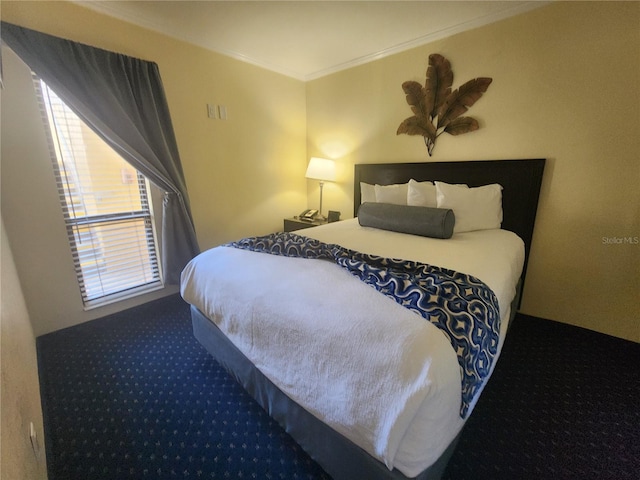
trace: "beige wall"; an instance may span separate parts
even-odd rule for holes
[[[640,88],[640,2],[559,2],[528,13],[307,83],[308,154],[335,158],[339,164],[343,182],[325,185],[324,209],[340,210],[345,218],[352,215],[353,163],[522,158],[548,158],[522,308],[528,314],[560,321],[640,342],[640,244],[605,244],[602,237],[640,237]],[[441,53],[451,61],[455,76],[454,87],[477,76],[488,76],[494,79],[487,92],[468,112],[480,121],[481,130],[457,137],[445,135],[438,139],[432,159],[428,157],[422,138],[394,134],[400,122],[411,114],[400,85],[408,79],[423,82],[430,53]],[[315,185],[309,187],[310,202],[318,196]]]
[[[202,249],[245,236],[271,232],[282,228],[282,220],[306,208],[306,119],[304,83],[113,19],[67,2],[19,2],[3,1],[1,14],[4,21],[159,63],[189,191],[198,239]],[[2,93],[2,212],[36,336],[98,317],[177,291],[175,286],[131,300],[85,312],[81,302],[57,196],[49,154],[28,68],[10,50],[3,48],[4,86]],[[206,112],[207,103],[225,105],[228,113],[227,121],[208,119]]]
[[[0,227],[1,270],[0,357],[1,376],[0,395],[1,424],[0,429],[0,479],[5,480],[23,479],[38,480],[47,478],[45,458],[44,437],[36,354],[35,339],[18,278],[10,247],[3,224]],[[31,448],[30,433],[30,422],[34,425],[36,433],[36,443],[39,447],[37,453]]]
[[[157,62],[163,78],[192,203],[198,237],[203,249],[245,235],[263,233],[281,228],[281,219],[318,202],[317,183],[303,180],[308,157],[315,155],[335,158],[339,165],[340,181],[325,184],[324,209],[341,210],[343,218],[352,216],[352,164],[363,162],[450,160],[544,157],[548,159],[522,310],[526,313],[640,341],[638,294],[640,251],[638,245],[603,243],[603,238],[640,236],[639,146],[640,68],[640,2],[557,2],[522,15],[306,83],[307,84],[120,22],[68,3],[2,2],[2,17],[6,21]],[[2,211],[36,335],[104,315],[134,302],[83,313],[68,254],[39,118],[27,92],[29,74],[7,55],[2,118]],[[441,136],[430,160],[420,138],[394,134],[399,123],[411,114],[400,86],[407,79],[423,81],[429,53],[442,53],[453,63],[454,86],[480,75],[494,78],[487,94],[468,112],[480,120],[481,130],[460,137]],[[206,103],[225,104],[230,117],[226,122],[206,119]]]

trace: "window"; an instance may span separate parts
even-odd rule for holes
[[[148,181],[113,150],[78,117],[62,101],[42,80],[35,79],[48,132],[52,159],[77,278],[85,308],[91,308],[162,287],[156,244]]]

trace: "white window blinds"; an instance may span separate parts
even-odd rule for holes
[[[162,287],[147,180],[125,161],[80,120],[43,81],[37,80],[37,85],[48,130],[53,163],[78,282],[85,307],[89,308]]]

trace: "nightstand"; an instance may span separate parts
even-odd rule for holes
[[[284,219],[284,232],[292,232],[298,230],[309,228],[320,225],[323,225],[327,223],[325,220],[319,221],[320,220],[308,221],[301,220],[297,217],[295,218],[288,218]]]

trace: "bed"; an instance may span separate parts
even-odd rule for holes
[[[194,336],[334,479],[439,479],[499,357],[509,323],[517,309],[525,277],[545,159],[372,164],[354,166],[354,218],[298,232],[242,240],[203,252],[184,269],[181,287],[183,298],[191,305]],[[448,239],[410,234],[396,228],[397,219],[412,209],[400,204],[409,191],[415,194],[408,203],[431,215],[457,210],[456,229]],[[466,304],[458,297],[448,298],[451,287],[443,282],[436,299],[432,290],[422,295],[408,289],[398,293],[398,281],[387,281],[393,274],[404,275],[408,265],[411,272],[418,271],[423,285],[432,285],[434,276],[464,282],[461,291],[474,293]],[[500,210],[498,228],[475,228],[474,204],[457,201],[489,193],[499,191]],[[367,224],[365,213],[382,208],[396,208],[392,227]],[[415,195],[435,191],[439,208],[432,210]],[[407,307],[406,299],[430,299],[419,311]],[[283,254],[283,246],[295,249],[295,255]],[[312,259],[319,252],[331,261]],[[480,344],[475,354],[464,353]],[[392,283],[394,292],[385,290]]]

